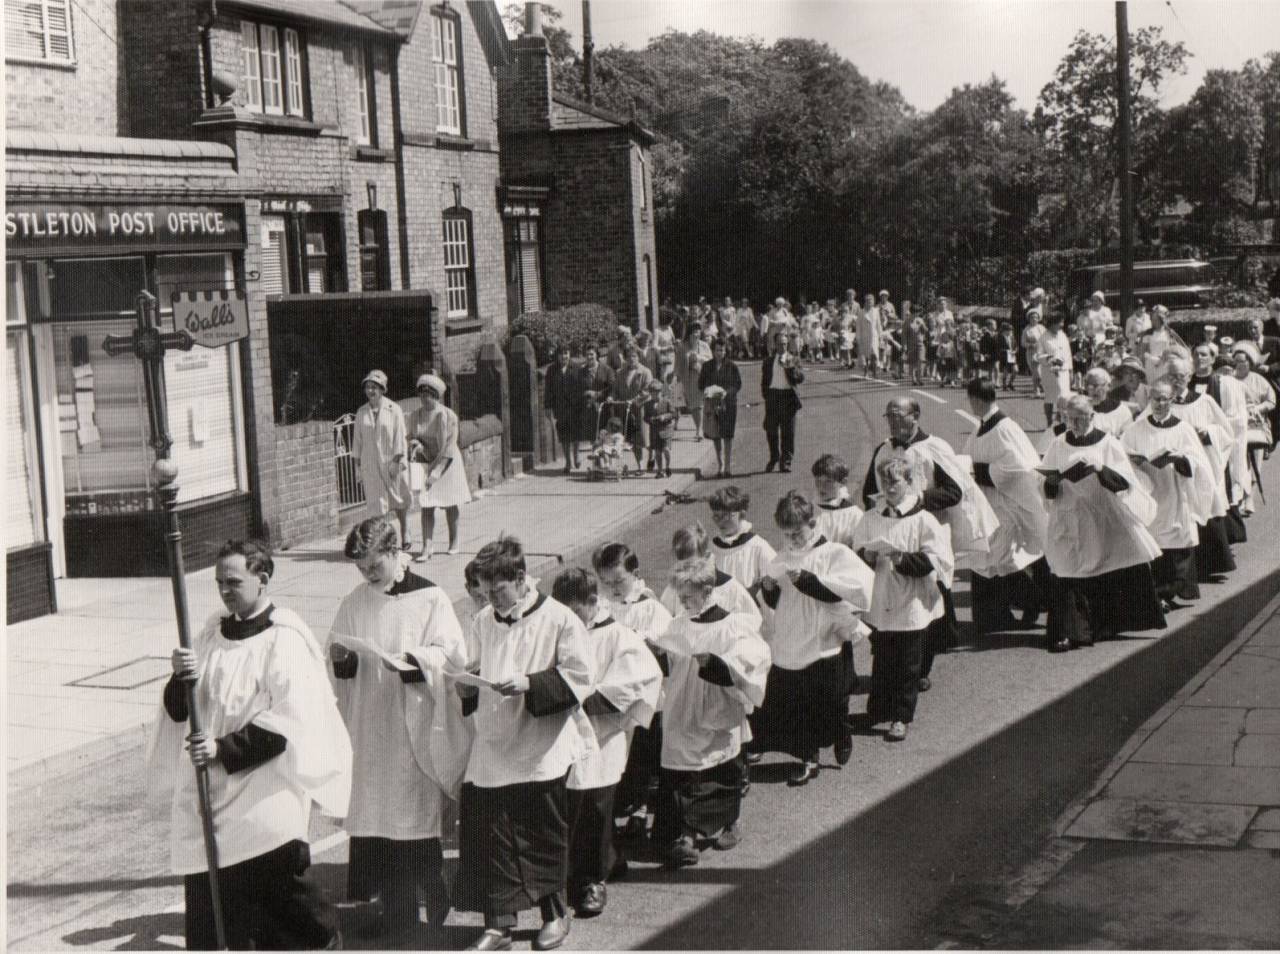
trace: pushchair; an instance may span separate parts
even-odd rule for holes
[[[632,453],[632,444],[626,439],[633,425],[634,408],[630,402],[609,400],[599,404],[596,420],[596,438],[592,450],[586,457],[587,464],[586,473],[589,480],[620,480],[631,472],[626,456]]]

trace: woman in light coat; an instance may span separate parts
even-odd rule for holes
[[[407,519],[411,496],[408,466],[405,416],[400,406],[386,397],[387,377],[383,371],[374,369],[361,382],[367,402],[356,412],[351,454],[356,459],[370,517],[394,513],[398,520],[403,548],[408,549]]]

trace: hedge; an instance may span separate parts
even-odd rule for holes
[[[550,363],[557,348],[563,345],[581,351],[587,347],[613,342],[617,337],[619,322],[613,311],[601,305],[586,303],[548,311],[520,315],[510,327],[508,342],[517,335],[526,335],[535,348],[539,365]]]

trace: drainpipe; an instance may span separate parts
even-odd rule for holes
[[[392,51],[391,74],[391,87],[394,161],[396,185],[397,225],[399,236],[399,251],[401,278],[401,289],[410,288],[410,267],[406,197],[406,183],[404,163],[404,148],[399,73],[399,57],[401,48],[398,44]]]
[[[590,16],[590,0],[583,0],[582,5],[583,37],[583,80],[585,100],[589,104],[593,104],[593,69],[594,47],[592,35]]]

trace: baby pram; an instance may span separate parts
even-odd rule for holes
[[[627,439],[633,425],[634,409],[630,402],[609,400],[599,404],[596,422],[596,440],[591,451],[587,456],[587,476],[589,480],[602,480],[611,479],[619,481],[631,472],[626,457],[632,452],[632,446]],[[607,425],[616,420],[620,426],[616,431]]]

